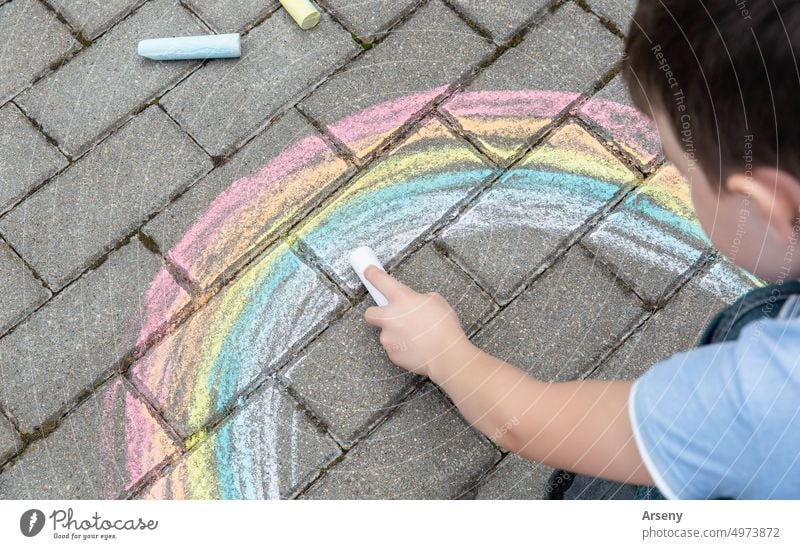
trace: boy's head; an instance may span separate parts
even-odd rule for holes
[[[800,229],[800,16],[799,0],[640,0],[627,36],[623,74],[637,108],[652,117],[661,135],[665,155],[690,180],[694,205],[700,222],[716,247],[736,263],[769,280],[800,277],[800,249],[795,250]]]

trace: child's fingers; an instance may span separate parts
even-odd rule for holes
[[[364,272],[365,278],[383,294],[390,303],[394,300],[399,298],[413,290],[404,284],[374,265],[369,265]]]
[[[364,317],[366,322],[370,325],[383,328],[384,320],[390,316],[387,312],[387,307],[373,306],[369,306],[365,311]]]

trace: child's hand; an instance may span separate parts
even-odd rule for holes
[[[418,293],[375,266],[370,265],[363,274],[388,300],[389,304],[383,307],[371,306],[365,312],[365,319],[368,324],[381,328],[380,341],[391,361],[395,364],[414,373],[429,376],[437,361],[441,361],[449,351],[468,341],[463,331],[456,313],[442,296],[434,292],[423,294]]]

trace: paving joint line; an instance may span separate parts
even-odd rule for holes
[[[337,156],[356,169],[362,168],[362,161],[337,137],[333,134],[328,132],[324,125],[302,108],[299,103],[292,108],[297,112],[318,132],[321,139],[333,149]]]
[[[450,87],[451,88],[453,89],[448,90],[448,92],[443,93],[440,97],[440,101],[439,101],[434,104],[433,104],[435,101],[435,99],[429,107],[430,109],[429,113],[430,112],[436,109],[437,106],[443,102],[449,97],[455,93],[455,87],[454,89],[452,83]],[[194,73],[195,70],[199,70],[205,64],[200,64],[178,81],[174,83],[174,85],[170,88],[168,89],[171,89],[180,84],[184,79],[189,77],[190,75]],[[340,69],[344,67],[349,63],[352,62],[353,59],[359,56],[360,52],[359,52],[349,60],[344,63],[340,68]],[[409,17],[413,14],[415,10],[425,3],[426,2],[421,2],[423,3],[417,4],[416,8],[408,12],[407,17]],[[420,119],[425,116],[426,113],[423,110],[423,112],[418,115],[418,116]],[[162,96],[168,92],[170,90],[166,90],[161,93],[158,95]],[[359,176],[358,171],[351,176],[351,179],[356,177],[358,174]],[[492,61],[490,62],[492,62],[500,55],[494,55]],[[411,120],[409,126],[413,126],[414,122],[414,120]],[[329,78],[334,74],[336,73],[335,72],[330,75],[327,77]],[[48,182],[46,181],[40,186],[42,186]],[[253,136],[253,140],[257,135],[259,134],[257,134]],[[88,149],[84,154],[90,150],[92,150],[93,149]],[[481,149],[476,149],[482,153]],[[117,24],[122,20],[124,19],[124,18],[117,22]],[[65,290],[67,286],[65,286],[62,290],[62,292],[64,288]],[[275,13],[273,12],[278,10],[277,9],[272,12],[270,13]],[[99,143],[95,143],[95,146],[100,143],[98,142]],[[176,196],[174,200],[177,200],[178,196],[177,198]],[[132,11],[131,14],[128,14],[129,17],[133,12]],[[398,21],[398,25],[399,23],[402,19]],[[145,109],[147,105],[148,104],[145,104]],[[137,111],[135,114],[134,115],[139,113]],[[388,148],[389,147],[384,147],[384,149]],[[265,21],[267,18],[269,17],[265,17]],[[374,42],[376,43],[380,42],[378,41]],[[470,143],[473,145],[474,147],[474,143]],[[349,295],[346,293],[345,291],[345,295]],[[345,186],[347,185],[342,185],[342,187]],[[141,111],[143,108],[142,109],[138,111],[141,112]],[[164,110],[163,108],[162,106],[162,110]],[[81,274],[78,278],[80,278]],[[156,213],[160,213],[160,210],[159,212]],[[141,7],[141,6],[142,5],[138,6]],[[489,64],[485,65],[488,66],[488,65]],[[316,89],[316,88],[317,87],[313,88]],[[300,110],[299,107],[298,110]],[[133,118],[133,116],[130,117]],[[270,125],[266,126],[269,127],[269,126]],[[188,190],[188,189],[189,188],[185,189]],[[323,82],[325,81],[324,79]],[[450,92],[449,94],[447,93]],[[184,7],[186,7],[185,5]],[[136,11],[135,9],[134,11]],[[305,114],[304,112],[303,114]],[[170,118],[172,118],[171,116]],[[182,127],[181,129],[183,129]],[[103,139],[105,139],[104,137]],[[308,215],[307,213],[306,215]],[[85,274],[84,272],[83,274]],[[472,278],[471,276],[470,278]],[[491,55],[490,56],[491,58]],[[152,103],[152,100],[151,101]],[[188,132],[187,133],[188,135]],[[377,159],[377,156],[376,157]],[[494,162],[493,163],[494,165]]]
[[[595,221],[603,219],[613,210],[614,206],[623,200],[632,190],[623,188],[613,198],[586,220],[583,224],[564,239],[561,245],[552,253],[515,288],[507,300],[497,301],[499,308],[492,314],[487,316],[485,321],[473,337],[479,335],[487,325],[533,286],[541,277],[558,263],[580,240],[593,225]],[[462,268],[467,275],[474,279],[473,275],[458,261],[458,257],[449,254],[451,259]]]
[[[328,0],[318,0],[317,3],[323,7],[354,39],[358,43],[366,50],[371,49],[375,44],[376,37],[384,37],[409,20],[422,6],[427,4],[430,0],[418,0],[386,23],[375,32],[372,39],[367,41],[361,39],[356,32],[350,29],[346,24],[347,18],[339,13],[337,9],[329,4]]]
[[[473,486],[463,492],[457,499],[471,500],[475,500],[478,490],[488,482],[493,474],[497,471],[501,464],[507,459],[510,452],[503,450],[500,446],[494,445],[500,452],[500,458],[494,463],[485,469]],[[532,460],[528,460],[534,463],[539,463]]]
[[[594,9],[584,0],[574,0],[576,4],[586,12],[597,18],[601,24],[608,30],[619,37],[625,39],[625,35],[624,31],[617,27],[617,25],[610,19],[594,11]]]
[[[188,137],[190,141],[194,143],[199,149],[211,159],[214,164],[213,168],[206,173],[209,173],[218,166],[219,159],[210,153],[197,139],[192,133],[181,125],[164,107],[158,100],[150,101],[147,106],[153,105],[165,115],[172,122],[178,127],[180,131]],[[180,197],[179,196],[169,202],[171,203]],[[136,114],[131,119],[135,118]]]
[[[589,369],[582,373],[580,379],[586,379],[603,367],[608,361],[629,339],[642,330],[655,315],[669,304],[689,282],[695,279],[717,260],[713,252],[705,252],[672,286],[666,290],[664,299],[651,309],[647,309],[647,314],[641,318],[641,321],[626,332],[622,334],[618,341],[603,353],[599,357]],[[585,248],[588,253],[593,253]]]
[[[222,427],[227,422],[234,421],[234,415],[247,406],[251,398],[255,398],[265,385],[271,381],[277,386],[276,391],[283,391],[304,414],[309,421],[316,427],[322,429],[329,438],[343,451],[338,442],[329,432],[326,425],[289,391],[287,386],[279,378],[277,369],[264,370],[242,390],[221,413],[211,416],[208,422],[198,428],[184,439],[176,432],[177,439],[181,441],[180,451],[158,466],[151,469],[145,477],[130,490],[126,499],[135,498],[160,479],[172,471],[185,456],[191,453],[194,449],[210,440]],[[142,394],[142,398],[147,398]]]
[[[323,481],[326,476],[340,463],[344,460],[347,455],[361,443],[373,434],[399,412],[402,407],[406,405],[416,395],[421,392],[427,381],[426,377],[413,382],[411,388],[402,400],[395,403],[391,409],[365,433],[350,446],[342,449],[342,454],[328,467],[322,468],[316,478],[305,485],[296,495],[294,499],[298,499],[307,493],[317,484]]]
[[[205,60],[198,64],[185,74],[170,85],[155,94],[155,96],[145,101],[122,119],[120,124],[116,127],[110,126],[104,132],[93,144],[81,153],[72,158],[65,154],[70,162],[64,169],[44,181],[17,203],[2,214],[0,214],[0,220],[9,211],[34,194],[52,181],[58,175],[67,169],[75,162],[96,148],[104,141],[128,123],[137,115],[151,105],[158,105],[164,113],[166,111],[160,104],[160,99],[170,91],[179,85],[197,71],[201,69],[209,60]],[[357,51],[357,52],[336,69],[314,85],[309,86],[302,95],[300,99],[288,102],[269,117],[263,127],[255,132],[254,135],[245,141],[237,148],[233,151],[223,156],[222,161],[217,157],[211,156],[215,163],[215,167],[221,163],[223,164],[230,157],[240,150],[248,143],[266,131],[284,114],[294,106],[300,103],[320,86],[329,79],[339,72],[343,71],[356,59],[362,55],[364,50]],[[143,223],[138,226],[137,230],[181,197],[195,183],[191,183],[186,189],[176,194],[168,201],[164,207],[159,209],[154,213]],[[336,189],[332,190],[333,194],[337,193],[339,189],[349,185],[349,183],[358,175],[357,171],[349,177]],[[405,19],[398,20],[397,25],[406,19],[411,17],[419,7],[428,2],[425,0],[416,5],[416,8],[407,12]],[[441,99],[437,104],[435,100],[431,102],[431,111],[446,99],[445,95],[447,91],[442,94]],[[22,109],[20,109],[33,124],[37,126],[38,122],[35,119]],[[304,219],[302,217],[294,221],[294,223],[287,229],[290,230]],[[188,135],[194,139],[181,125],[170,116],[171,119]],[[120,22],[130,16],[141,8],[142,4],[124,18],[120,20]],[[377,156],[368,162],[363,164],[364,167],[371,165]],[[78,275],[72,282],[90,270],[89,268]],[[415,120],[413,119],[408,122],[409,127],[413,127]],[[303,217],[312,215],[316,208],[311,211],[306,213]],[[383,41],[388,34],[376,41],[376,44]],[[105,253],[108,254],[119,248],[113,248]],[[276,13],[277,9],[270,13],[270,15]],[[0,338],[4,337],[7,333],[0,335]],[[427,113],[422,112],[420,118]],[[203,176],[207,176],[213,169]],[[276,241],[273,238],[270,243]],[[43,305],[49,302],[49,298]],[[268,15],[264,20],[269,19]],[[55,296],[55,293],[50,299]],[[201,147],[206,153],[205,149]]]
[[[178,0],[178,4],[192,15],[196,19],[208,30],[212,33],[216,34],[220,32],[207,21],[196,11],[190,6],[186,2],[186,0]]]
[[[68,167],[73,163],[73,159],[69,153],[63,149],[56,139],[45,130],[42,125],[29,114],[25,108],[24,108],[13,99],[5,103],[14,105],[23,115],[32,127],[42,135],[49,144],[53,146],[67,159],[68,163],[65,167],[58,171],[59,173]],[[53,176],[52,176],[44,181],[49,181]]]
[[[22,444],[18,451],[13,454],[6,461],[2,467],[4,471],[9,468],[20,459],[34,442],[45,439],[58,429],[68,415],[95,394],[99,388],[115,375],[117,371],[114,367],[110,367],[88,385],[84,386],[73,398],[46,419],[31,432],[21,430],[12,417],[7,417],[20,436]]]
[[[9,335],[29,318],[39,310],[46,306],[56,297],[75,284],[81,279],[96,270],[106,262],[112,254],[131,242],[141,231],[141,227],[148,222],[160,212],[152,212],[141,221],[137,222],[133,229],[126,233],[117,241],[88,260],[85,266],[59,289],[55,291],[47,285],[46,288],[51,291],[51,297],[16,322],[7,330],[0,334],[0,340]],[[198,177],[188,185],[186,190],[210,172],[206,172]],[[36,278],[46,284],[46,283],[30,265],[28,267]],[[7,242],[10,248],[28,265],[20,254],[14,248],[11,243]]]
[[[70,51],[49,65],[48,69],[36,76],[23,88],[14,94],[9,100],[14,100],[35,85],[41,80],[55,72],[62,66],[90,47],[106,34],[135,13],[150,0],[145,0],[140,4],[134,8],[93,39],[89,40],[83,37],[83,41],[77,38],[73,28],[60,13],[49,5],[46,0],[37,0],[41,5],[53,13],[58,20],[66,25],[69,32],[79,42],[79,47]],[[88,41],[88,44],[84,45],[84,41]],[[3,105],[9,101],[4,101]]]
[[[40,274],[36,270],[19,252],[14,245],[1,235],[0,236],[0,242],[5,243],[8,247],[19,259],[25,267],[38,283],[49,292],[53,295],[53,290]],[[0,339],[4,336],[5,332],[0,333]],[[49,301],[49,298],[45,301]],[[16,325],[15,323],[12,327]]]

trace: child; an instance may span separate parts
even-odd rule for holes
[[[583,380],[547,384],[478,349],[467,339],[452,308],[438,293],[420,294],[375,267],[369,267],[364,275],[389,299],[389,306],[367,308],[365,321],[381,329],[380,340],[394,364],[427,377],[443,388],[471,424],[511,452],[576,474],[560,471],[551,478],[585,487],[606,478],[620,488],[635,487],[635,498],[800,498],[800,301],[795,295],[800,289],[800,254],[794,255],[800,212],[800,134],[797,123],[800,71],[794,52],[800,52],[800,4],[795,0],[748,0],[745,10],[730,0],[640,0],[627,36],[623,73],[636,105],[651,116],[660,133],[664,155],[688,178],[698,219],[715,246],[737,264],[775,283],[747,294],[711,324],[699,347],[658,363],[634,382]]]

